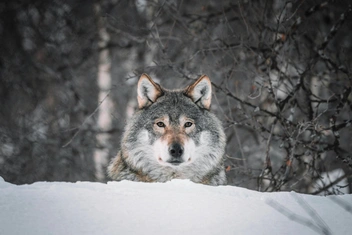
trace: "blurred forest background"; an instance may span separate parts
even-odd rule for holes
[[[227,135],[226,166],[229,184],[262,191],[293,191],[315,194],[339,194],[352,192],[352,94],[352,17],[350,0],[323,1],[313,0],[283,1],[279,0],[193,1],[171,0],[107,0],[85,1],[80,0],[30,1],[1,1],[0,9],[0,174],[6,181],[17,184],[31,183],[37,181],[107,181],[105,170],[110,159],[117,153],[122,132],[126,122],[136,108],[136,83],[141,73],[147,73],[166,88],[183,88],[202,74],[206,74],[212,79],[214,91],[212,109],[222,121]]]

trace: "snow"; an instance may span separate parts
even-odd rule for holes
[[[352,230],[352,195],[344,195],[323,197],[299,194],[292,192],[262,193],[232,186],[207,186],[193,183],[187,180],[175,180],[165,183],[143,183],[126,181],[102,183],[82,182],[73,183],[59,182],[39,182],[29,185],[15,185],[5,182],[0,176],[0,234],[174,234],[303,234],[349,234]]]

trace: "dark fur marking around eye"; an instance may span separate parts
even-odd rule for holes
[[[186,122],[184,125],[184,127],[188,128],[186,127],[190,127],[194,124],[191,122]]]
[[[158,122],[155,124],[159,127],[163,127],[161,128],[165,127],[165,124],[162,122]]]

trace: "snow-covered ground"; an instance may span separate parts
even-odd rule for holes
[[[334,196],[327,197],[304,195],[291,192],[269,193],[262,193],[232,186],[225,186],[215,187],[196,184],[186,180],[176,180],[166,183],[140,183],[127,181],[103,183],[79,182],[75,183],[53,182],[40,182],[29,185],[18,186],[5,182],[0,176],[0,234],[139,234],[203,234],[301,234],[352,234],[352,195]]]

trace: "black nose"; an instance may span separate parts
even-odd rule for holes
[[[182,155],[184,150],[182,146],[181,145],[177,143],[173,143],[169,148],[169,151],[170,155],[174,158],[180,158]]]

